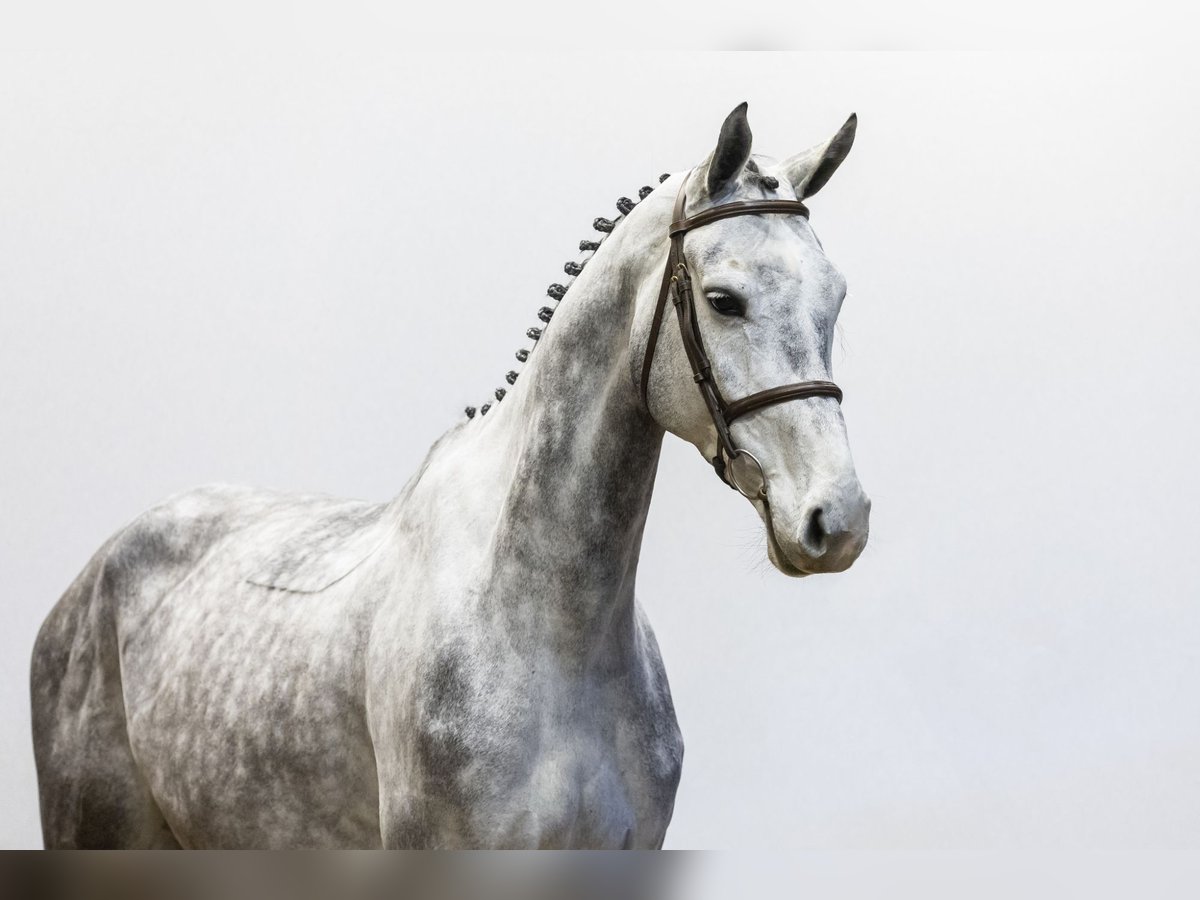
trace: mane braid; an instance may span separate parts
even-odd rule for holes
[[[615,204],[620,215],[614,220],[598,217],[593,222],[593,228],[602,234],[598,241],[585,239],[579,242],[579,252],[591,254],[582,260],[570,260],[564,264],[563,271],[570,279],[567,284],[553,283],[545,291],[554,305],[542,306],[537,313],[537,318],[544,324],[528,328],[525,335],[533,342],[530,346],[517,349],[515,356],[520,364],[525,364],[551,321],[559,304],[565,300],[574,281],[582,272],[587,263],[598,251],[603,241],[625,217],[629,215],[639,202],[646,199],[656,188],[648,185],[639,188],[637,201],[624,196],[619,198]],[[505,379],[510,386],[516,383],[521,371],[513,369],[506,372]],[[495,403],[500,402],[508,391],[503,387],[497,387],[494,391]],[[494,401],[487,401],[478,409],[479,416],[486,415]],[[477,411],[475,406],[467,406],[464,411],[467,419],[475,418]],[[670,178],[668,173],[660,176],[659,184]]]

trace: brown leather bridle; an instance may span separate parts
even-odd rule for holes
[[[748,451],[734,444],[730,429],[734,420],[761,408],[783,402],[813,397],[833,397],[841,404],[843,393],[832,381],[812,380],[766,389],[731,402],[725,400],[713,378],[712,367],[702,340],[690,275],[684,254],[684,238],[687,232],[719,220],[738,216],[770,213],[809,216],[808,208],[799,200],[758,200],[733,202],[708,208],[684,218],[686,175],[677,196],[669,232],[671,244],[660,292],[648,336],[641,377],[640,392],[643,404],[648,409],[648,389],[654,354],[668,295],[676,309],[682,342],[693,373],[717,433],[718,452],[711,462],[718,476],[727,484],[749,498],[767,501],[766,480],[761,463]]]

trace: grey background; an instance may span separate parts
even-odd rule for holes
[[[1194,281],[1200,138],[1196,66],[1178,55],[989,54],[420,56],[379,47],[329,54],[193,48],[145,53],[7,52],[0,60],[0,624],[0,846],[40,844],[26,689],[29,651],[40,620],[104,537],[164,494],[214,479],[382,499],[396,491],[438,434],[500,382],[524,329],[595,215],[614,215],[613,200],[705,156],[728,109],[747,98],[758,151],[782,157],[829,136],[853,109],[861,116],[858,144],[840,173],[812,203],[815,228],[851,283],[835,363],[860,474],[875,503],[870,547],[849,574],[792,581],[770,570],[753,510],[715,480],[692,448],[667,439],[638,584],[660,638],[688,748],[669,846],[754,848],[1195,847],[1200,843],[1200,618],[1194,574],[1199,317]]]

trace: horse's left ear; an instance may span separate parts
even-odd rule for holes
[[[851,114],[843,126],[829,141],[815,146],[794,156],[782,163],[781,168],[795,189],[797,197],[804,199],[814,194],[824,186],[848,154],[853,144],[857,123],[856,114]]]

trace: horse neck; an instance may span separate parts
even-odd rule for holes
[[[645,202],[635,209],[600,246],[560,303],[515,385],[487,416],[464,426],[467,432],[477,428],[482,452],[493,453],[499,462],[494,482],[498,487],[490,545],[487,595],[527,621],[551,623],[559,629],[558,646],[578,652],[595,645],[598,634],[630,618],[636,569],[663,433],[643,409],[631,375],[629,340],[638,293],[659,276],[665,255],[669,204]]]

